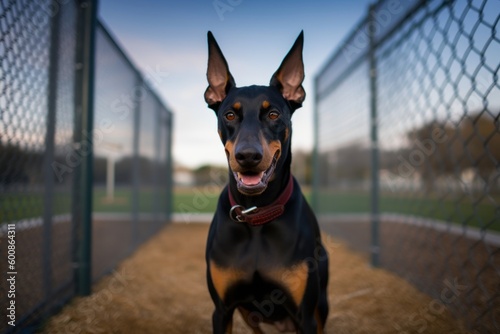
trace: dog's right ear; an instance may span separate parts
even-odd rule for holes
[[[208,48],[209,54],[208,59],[207,78],[209,85],[204,94],[205,100],[210,108],[216,111],[221,103],[224,99],[231,88],[235,87],[235,82],[229,70],[228,65],[212,33],[209,31],[207,35],[208,43]]]
[[[304,72],[303,57],[302,55],[304,38],[302,30],[294,44],[283,60],[280,66],[271,78],[270,85],[278,88],[281,92],[284,98],[289,102],[292,109],[292,112],[301,107],[305,97],[305,92],[302,83],[304,79]]]

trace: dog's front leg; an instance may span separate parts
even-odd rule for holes
[[[232,334],[232,321],[234,310],[224,310],[217,306],[212,316],[213,330],[213,334]]]
[[[324,333],[322,325],[318,321],[316,316],[308,310],[300,310],[298,317],[301,318],[295,325],[297,334],[322,334]]]
[[[298,333],[303,334],[317,334],[322,333],[322,330],[320,330],[316,321],[314,318],[308,318],[302,322],[302,329],[299,330]]]
[[[306,292],[299,307],[298,318],[300,319],[298,329],[298,333],[303,334],[323,334],[323,325],[321,317],[324,310],[321,310],[318,305],[321,301],[320,281],[316,270],[308,269],[310,270],[307,282]]]

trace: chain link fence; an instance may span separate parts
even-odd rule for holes
[[[103,24],[97,21],[94,1],[24,1],[0,1],[0,303],[1,311],[0,333],[34,332],[38,324],[76,295],[89,293],[85,284],[101,278],[170,220],[171,206],[171,152],[172,114],[154,91],[155,80],[163,80],[162,72],[141,74],[118,45]]]
[[[371,255],[372,264],[392,270],[435,298],[424,313],[400,321],[415,327],[415,332],[423,333],[436,314],[443,312],[445,306],[464,322],[469,329],[478,333],[500,332],[500,85],[498,79],[500,64],[500,0],[474,1],[414,0],[410,1],[379,1],[369,9],[366,16],[355,28],[315,78],[315,127],[316,131],[314,203],[324,229],[345,240],[354,248]],[[393,323],[396,332],[401,324]]]

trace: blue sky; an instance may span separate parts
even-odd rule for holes
[[[175,121],[173,154],[176,162],[192,167],[207,163],[225,165],[225,155],[216,130],[217,123],[214,112],[206,107],[203,96],[206,85],[206,73],[207,53],[206,33],[209,29],[213,32],[226,58],[238,86],[267,83],[301,30],[305,33],[304,59],[306,72],[304,86],[308,94],[304,107],[295,113],[293,118],[294,130],[292,147],[307,150],[312,149],[312,104],[313,100],[312,79],[338,45],[366,13],[367,7],[372,1],[366,0],[349,1],[345,0],[282,1],[272,0],[200,0],[177,1],[101,0],[99,4],[100,17],[136,65],[140,68],[169,107],[173,110]]]

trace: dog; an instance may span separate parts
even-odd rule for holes
[[[328,313],[327,289],[328,277],[328,255],[321,241],[320,232],[316,217],[305,199],[297,182],[291,173],[291,118],[296,109],[300,108],[305,98],[305,92],[303,87],[304,69],[302,54],[304,36],[302,31],[277,70],[271,78],[269,86],[256,86],[237,87],[226,60],[212,33],[208,31],[208,67],[207,72],[208,86],[203,97],[209,106],[216,114],[218,121],[218,132],[225,149],[229,168],[229,182],[221,193],[209,230],[206,248],[207,284],[215,309],[212,317],[213,333],[231,333],[233,315],[236,308],[255,333],[263,333],[259,325],[263,323],[273,323],[281,332],[323,333]]]

